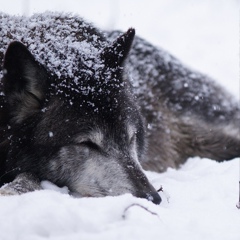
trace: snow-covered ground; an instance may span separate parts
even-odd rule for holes
[[[12,197],[0,197],[0,240],[7,240],[24,239],[30,240],[51,239],[77,240],[96,239],[145,239],[226,240],[240,240],[240,211],[235,206],[238,198],[239,164],[237,158],[231,161],[220,163],[206,159],[192,158],[187,161],[180,170],[168,169],[167,173],[159,174],[147,171],[148,177],[157,189],[162,184],[164,191],[162,195],[163,202],[159,207],[146,200],[134,198],[130,195],[125,195],[118,197],[92,198],[77,199],[65,194],[65,189],[55,191],[51,189]],[[5,12],[18,14],[56,10],[76,12],[98,26],[105,29],[113,28],[124,30],[131,26],[135,27],[138,34],[156,45],[166,49],[191,67],[206,73],[214,78],[239,99],[239,49],[238,45],[239,39],[239,4],[237,0],[204,0],[200,1],[190,0],[181,1],[175,0],[155,0],[149,1],[129,0],[100,0],[77,1],[49,0],[14,0],[8,1],[0,0],[0,10]],[[45,187],[52,188],[50,184],[45,183]]]
[[[91,198],[75,199],[66,194],[49,190],[44,190],[26,194],[21,196],[5,197],[0,197],[0,240],[6,240],[25,239],[32,240],[49,239],[53,240],[106,239],[125,239],[140,240],[157,239],[214,240],[240,240],[239,226],[240,222],[240,211],[235,206],[238,196],[237,180],[238,176],[238,161],[225,162],[220,164],[206,159],[191,158],[179,171],[169,169],[165,174],[147,173],[154,186],[158,188],[161,183],[170,198],[168,204],[166,196],[162,195],[163,203],[159,206],[145,200],[135,198],[129,194],[117,197]]]

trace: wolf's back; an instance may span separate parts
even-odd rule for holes
[[[143,114],[147,121],[148,125],[148,140],[149,144],[148,149],[147,160],[143,165],[148,169],[162,171],[170,166],[177,167],[185,161],[188,157],[197,156],[213,159],[220,161],[234,158],[240,156],[240,108],[239,104],[233,96],[226,91],[209,77],[187,67],[174,57],[165,51],[148,43],[148,42],[136,36],[126,64],[126,67],[132,81],[133,89],[138,98]],[[108,33],[109,37],[111,38],[119,34],[117,31]]]

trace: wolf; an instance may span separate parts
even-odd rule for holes
[[[18,194],[39,188],[39,180],[47,179],[59,186],[67,186],[72,193],[77,193],[84,197],[114,196],[127,193],[150,200],[154,203],[159,204],[161,199],[155,188],[151,185],[143,171],[139,161],[143,155],[145,146],[144,127],[144,122],[131,90],[127,77],[124,72],[124,62],[129,52],[135,33],[135,29],[130,29],[110,44],[99,31],[79,18],[66,14],[47,13],[36,15],[28,19],[23,17],[10,17],[4,14],[0,16],[1,26],[1,50],[6,40],[9,44],[3,58],[2,79],[1,112],[1,184],[12,182],[3,188],[3,194]],[[26,188],[26,182],[30,183]]]
[[[240,109],[236,100],[208,77],[189,69],[172,56],[135,35],[134,28],[124,33],[118,31],[102,32],[79,17],[71,14],[49,12],[42,14],[36,14],[28,18],[12,16],[1,13],[0,18],[0,60],[3,66],[0,70],[2,75],[0,98],[0,185],[7,183],[2,189],[3,194],[17,194],[41,188],[39,180],[48,180],[59,186],[67,186],[71,192],[94,197],[130,193],[137,197],[145,198],[157,204],[161,202],[160,196],[148,180],[143,169],[161,172],[170,167],[178,168],[189,157],[194,156],[207,157],[219,161],[228,160],[240,156],[240,139],[239,135],[240,119]]]

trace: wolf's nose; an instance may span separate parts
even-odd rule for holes
[[[148,200],[153,202],[155,204],[159,205],[160,204],[162,200],[160,196],[157,192],[156,192],[149,194],[149,197],[147,197]]]
[[[144,193],[139,195],[138,197],[143,198],[145,198],[150,201],[157,205],[161,203],[162,200],[161,199],[160,195],[156,192],[151,192],[149,193]]]

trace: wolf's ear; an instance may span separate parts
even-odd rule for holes
[[[29,51],[22,43],[15,41],[10,44],[5,54],[3,70],[4,74],[3,80],[4,88],[4,92],[6,96],[6,99],[9,105],[9,110],[10,114],[17,122],[21,122],[23,119],[37,111],[40,107],[41,103],[45,96],[46,83],[47,77],[47,71],[37,62],[33,56]]]
[[[135,35],[135,29],[131,28],[129,30],[117,38],[111,45],[107,47],[102,51],[101,56],[102,59],[106,65],[107,66],[113,68],[120,66],[122,66],[124,61],[126,58],[131,48],[132,43]]]

